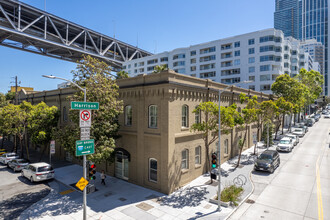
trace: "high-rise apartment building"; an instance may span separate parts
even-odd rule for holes
[[[283,31],[285,37],[290,36],[291,36],[297,39],[299,38],[299,1],[297,0],[276,0],[275,2],[274,23],[274,29],[278,29]]]
[[[245,81],[253,81],[248,84],[242,84],[241,87],[266,93],[271,93],[271,85],[280,74],[286,73],[292,76],[296,75],[302,67],[308,70],[313,69],[313,59],[305,50],[301,48],[300,41],[290,37],[284,37],[283,32],[272,28],[214,41],[191,46],[186,48],[181,48],[125,62],[122,68],[132,76],[134,76],[145,73],[149,74],[153,72],[155,66],[164,64],[178,73],[200,78],[208,78],[214,81],[229,84]]]
[[[324,54],[324,76],[325,80],[324,89],[325,95],[329,95],[329,79],[328,75],[329,71],[329,59],[328,38],[329,34],[328,19],[329,15],[328,4],[328,0],[301,0],[301,24],[302,22],[301,29],[301,40],[315,39],[323,44],[325,49]]]

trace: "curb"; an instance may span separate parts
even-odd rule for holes
[[[249,179],[251,183],[252,187],[252,189],[250,193],[240,202],[238,206],[233,209],[225,218],[224,220],[226,220],[231,217],[244,202],[251,196],[254,191],[255,187],[251,178],[251,175],[252,171],[250,171],[249,175]]]

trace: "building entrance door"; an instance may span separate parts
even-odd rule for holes
[[[115,168],[115,176],[121,179],[128,180],[128,166],[129,162],[128,160],[128,156],[126,155],[121,151],[117,151],[116,153]]]

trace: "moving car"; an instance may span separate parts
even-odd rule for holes
[[[299,137],[296,135],[292,134],[288,134],[284,137],[288,137],[291,138],[293,142],[293,146],[296,146],[299,142]]]
[[[328,114],[328,110],[324,110],[323,109],[322,114]]]
[[[278,167],[280,164],[280,158],[278,152],[273,150],[266,150],[261,154],[259,155],[255,162],[254,166],[254,170],[258,170],[267,171],[271,173],[273,173],[276,167]]]
[[[293,148],[293,143],[292,139],[288,137],[285,137],[281,139],[276,149],[278,151],[284,151],[291,152]]]
[[[53,168],[49,164],[42,162],[38,162],[40,163],[33,163],[24,168],[21,172],[21,176],[25,177],[31,181],[32,182],[37,182],[52,179],[55,177],[55,172]]]
[[[27,160],[23,159],[14,159],[10,161],[7,164],[8,167],[13,169],[15,171],[13,172],[20,171],[29,164]]]
[[[6,153],[0,156],[0,162],[4,164],[6,164],[10,161],[14,159],[16,159],[20,157],[15,153]]]
[[[300,136],[298,137],[302,137],[306,134],[305,133],[303,129],[304,128],[293,128],[292,134],[293,133],[295,135]]]
[[[324,118],[330,118],[330,113],[326,113],[324,116]]]

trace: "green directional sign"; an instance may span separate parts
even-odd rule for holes
[[[97,102],[73,102],[75,101],[71,102],[71,109],[80,110],[98,110],[99,108],[99,103]]]
[[[94,139],[89,139],[91,140],[80,140],[76,141],[76,156],[81,156],[85,155],[94,154],[95,150],[94,145]]]

